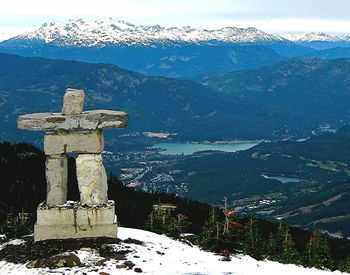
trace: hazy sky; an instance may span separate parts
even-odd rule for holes
[[[0,28],[9,27],[21,27],[36,26],[46,22],[62,22],[68,19],[76,19],[81,18],[85,20],[98,19],[109,17],[124,20],[136,24],[158,24],[164,26],[179,26],[190,25],[194,27],[210,29],[228,26],[246,27],[253,26],[268,32],[287,32],[312,31],[335,32],[350,32],[350,0],[171,0],[75,0],[0,0]]]

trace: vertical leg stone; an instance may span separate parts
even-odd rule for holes
[[[76,162],[77,179],[78,181],[80,196],[80,201],[82,205],[86,205],[91,206],[105,204],[108,202],[107,191],[107,178],[105,170],[102,161],[102,154],[82,154],[77,157]]]
[[[67,157],[63,155],[59,155],[55,156],[47,156],[46,161],[46,170],[47,192],[47,198],[46,203],[49,205],[61,205],[67,203]]]

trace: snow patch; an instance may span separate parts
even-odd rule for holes
[[[7,245],[20,245],[24,243],[25,243],[25,241],[21,239],[15,239],[13,240],[12,240],[8,242],[1,244],[0,245],[0,250],[4,248]]]
[[[111,245],[118,249],[126,249],[131,251],[127,256],[127,260],[133,262],[137,268],[141,268],[144,274],[224,274],[247,275],[257,274],[264,275],[278,274],[291,275],[297,274],[306,275],[312,275],[343,274],[338,271],[332,272],[300,267],[295,265],[284,265],[276,262],[268,261],[257,261],[249,256],[239,255],[232,257],[232,261],[228,262],[220,261],[221,257],[202,250],[197,247],[192,247],[179,241],[173,240],[165,236],[142,230],[120,227],[118,229],[118,237],[123,240],[132,239],[142,241],[142,245],[135,242],[128,242]],[[104,266],[96,266],[93,264],[102,259],[94,249],[85,248],[75,252],[85,266],[81,267],[67,268],[59,268],[54,270],[44,269],[27,269],[25,265],[9,263],[0,260],[0,274],[29,274],[27,275],[42,274],[60,273],[69,274],[100,274],[100,272],[105,272],[111,274],[135,274],[134,269],[118,269],[117,266],[120,266],[125,261],[110,260],[106,262]],[[20,244],[22,240],[13,240],[12,244],[16,243]]]

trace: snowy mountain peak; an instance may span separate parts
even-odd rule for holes
[[[254,27],[244,28],[231,27],[231,26],[213,30],[203,29],[196,29],[190,26],[176,27],[172,27],[166,28],[159,25],[135,25],[128,22],[111,18],[106,18],[101,20],[87,21],[80,19],[72,19],[62,23],[49,22],[41,25],[40,27],[32,29],[20,35],[17,34],[7,35],[2,34],[0,29],[0,41],[11,38],[17,40],[31,40],[60,45],[102,46],[112,44],[125,44],[129,45],[138,44],[164,43],[173,42],[200,43],[214,41],[240,43],[255,42],[301,42],[324,41],[330,42],[343,41],[350,41],[349,34],[337,35],[313,32],[309,33],[287,33],[282,35],[270,34],[262,31]]]
[[[284,38],[293,42],[310,42],[315,41],[332,42],[344,40],[341,36],[338,36],[333,34],[329,34],[318,32],[313,32],[309,33],[294,33],[296,34],[289,33],[281,35]]]
[[[144,44],[168,42],[185,42],[194,43],[211,41],[215,40],[225,42],[256,42],[279,41],[284,41],[285,39],[273,34],[268,34],[255,28],[246,28],[227,27],[215,30],[207,30],[195,29],[189,26],[185,26],[180,28],[176,27],[167,28],[157,25],[150,26],[142,25],[134,25],[124,21],[108,18],[106,19],[98,20],[87,22],[81,19],[75,20],[69,20],[64,23],[46,23],[37,28],[22,35],[16,37],[16,39],[20,39],[44,41],[46,43],[50,43],[64,45],[79,45],[90,46],[114,44]]]

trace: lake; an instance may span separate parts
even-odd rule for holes
[[[178,154],[190,155],[197,152],[211,150],[216,151],[231,152],[235,152],[249,149],[258,144],[258,142],[244,141],[239,142],[225,143],[175,143],[161,142],[156,144],[151,147],[151,149],[160,149],[160,154],[169,155],[180,155]]]
[[[297,183],[302,181],[303,179],[295,177],[279,176],[275,176],[263,174],[261,176],[266,179],[272,179],[277,180],[282,183]]]

